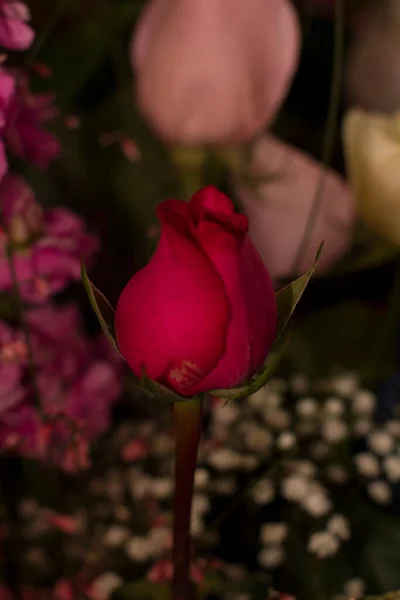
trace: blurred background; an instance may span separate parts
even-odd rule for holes
[[[199,188],[210,183],[225,192],[248,218],[250,234],[278,290],[313,266],[321,241],[325,243],[320,262],[292,320],[286,352],[272,381],[246,400],[210,401],[196,475],[192,525],[194,549],[192,576],[202,597],[241,600],[281,595],[313,600],[383,594],[400,587],[400,174],[400,1],[394,0],[197,0],[0,0],[0,210],[0,600],[152,599],[168,597],[165,586],[171,578],[171,511],[174,442],[170,407],[146,398],[101,332],[79,277],[82,255],[91,279],[114,307],[126,282],[150,260],[160,235],[154,207],[169,197],[188,199]]]

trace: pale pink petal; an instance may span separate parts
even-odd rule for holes
[[[319,245],[324,241],[324,247],[318,266],[318,272],[325,271],[339,259],[351,246],[355,216],[354,199],[350,189],[337,173],[330,170],[326,174],[320,207],[317,218],[307,242],[306,250],[301,264],[297,266],[297,272],[293,273],[294,264],[321,176],[321,165],[308,155],[270,136],[261,139],[254,152],[252,163],[253,173],[260,177],[266,177],[266,181],[259,186],[258,191],[242,183],[236,182],[237,195],[250,224],[250,236],[258,250],[265,264],[274,278],[282,278],[301,274],[313,265]]]
[[[252,0],[250,11],[247,2],[239,0],[151,0],[145,8],[132,40],[132,60],[136,75],[136,90],[137,100],[144,115],[158,134],[168,141],[189,145],[234,143],[248,140],[273,119],[286,94],[297,65],[299,46],[299,27],[293,5],[287,0]]]

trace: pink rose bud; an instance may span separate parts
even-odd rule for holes
[[[248,223],[246,216],[235,213],[231,201],[214,187],[207,187],[196,193],[188,203],[173,199],[167,200],[158,205],[157,214],[161,224],[161,237],[156,251],[149,264],[133,276],[124,289],[117,304],[115,319],[116,336],[121,352],[135,374],[139,376],[145,371],[148,377],[171,388],[184,396],[191,396],[201,392],[236,386],[262,366],[274,340],[276,328],[276,304],[271,279],[247,233]]]
[[[319,246],[324,241],[324,247],[317,268],[317,272],[323,272],[333,265],[349,248],[352,240],[355,217],[354,199],[351,191],[340,176],[330,169],[326,172],[318,214],[308,237],[307,245],[301,262],[294,273],[294,265],[320,181],[322,165],[305,153],[281,142],[272,136],[266,136],[257,143],[252,157],[251,166],[253,175],[265,178],[257,189],[242,183],[237,182],[236,191],[244,211],[248,217],[250,225],[249,232],[252,239],[273,278],[283,278],[299,275],[313,266]]]
[[[152,0],[145,9],[136,29],[132,42],[132,62],[136,75],[136,90],[139,107],[157,134],[167,141],[184,145],[227,144],[247,141],[273,119],[286,94],[297,65],[299,50],[299,26],[295,10],[289,0],[251,0],[251,8],[245,0]]]

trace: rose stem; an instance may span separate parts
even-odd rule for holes
[[[203,407],[203,398],[194,398],[184,402],[178,402],[174,404],[175,435],[175,489],[173,509],[174,518],[173,533],[173,555],[174,577],[172,587],[172,600],[190,600],[193,596],[190,581],[190,559],[191,549],[190,534],[191,508],[194,484],[194,476],[196,465],[198,448],[201,434]]]

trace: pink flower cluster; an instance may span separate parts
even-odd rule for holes
[[[31,309],[26,315],[31,334],[38,391],[40,395],[42,414],[40,415],[33,403],[33,391],[27,377],[27,350],[19,331],[0,322],[0,447],[13,450],[28,456],[47,459],[58,464],[68,471],[88,466],[87,443],[108,428],[110,423],[110,406],[120,392],[122,383],[119,374],[119,364],[102,335],[99,339],[90,340],[82,331],[78,309],[74,305],[60,307],[50,304],[46,306]]]
[[[26,50],[33,42],[35,35],[33,30],[27,23],[30,19],[30,15],[28,7],[24,3],[17,0],[0,0],[0,46],[10,50]]]
[[[112,358],[110,349],[102,340],[90,340],[83,332],[78,309],[74,306],[57,306],[50,302],[52,296],[80,277],[80,262],[82,258],[88,259],[98,247],[98,238],[87,233],[84,223],[78,216],[65,209],[43,210],[36,202],[34,192],[21,177],[9,171],[8,153],[44,169],[60,154],[59,140],[43,128],[43,124],[57,116],[52,94],[32,95],[25,72],[0,67],[0,293],[9,298],[15,293],[14,274],[18,282],[18,292],[26,305],[41,305],[25,310],[24,320],[29,333],[0,321],[0,447],[3,451],[12,450],[31,457],[42,458],[71,471],[88,466],[88,442],[109,427],[110,407],[120,393],[119,363]],[[27,50],[34,38],[34,33],[27,23],[30,17],[27,7],[19,0],[0,0],[0,45],[9,50]]]
[[[43,211],[36,202],[33,191],[23,179],[13,174],[7,174],[0,183],[0,202],[3,213],[3,229],[0,233],[0,292],[12,292],[12,280],[7,257],[7,247],[10,243],[14,251],[14,264],[19,283],[21,294],[24,300],[35,303],[42,303],[48,300],[50,296],[64,289],[69,282],[80,279],[80,262],[82,258],[88,259],[99,246],[96,237],[87,233],[82,219],[65,209],[59,208]]]
[[[4,176],[8,169],[6,149],[19,158],[31,162],[41,168],[46,168],[58,155],[60,151],[60,145],[56,137],[42,129],[41,124],[49,121],[55,117],[57,113],[56,109],[52,106],[53,100],[53,95],[48,93],[35,95],[30,91],[26,75],[3,68],[0,71],[0,177]]]

